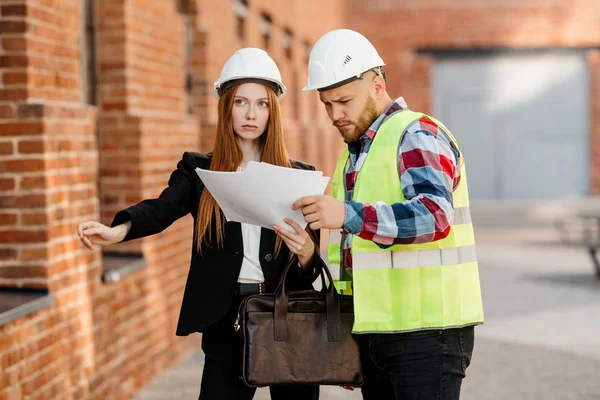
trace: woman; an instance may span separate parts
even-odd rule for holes
[[[203,332],[202,347],[205,354],[205,363],[199,400],[253,399],[255,390],[245,386],[239,378],[241,362],[241,339],[233,328],[239,304],[245,296],[262,292],[274,292],[281,274],[295,254],[299,264],[293,268],[286,283],[293,290],[311,289],[318,272],[318,237],[311,230],[306,231],[291,220],[286,220],[295,233],[277,226],[270,230],[251,225],[226,221],[215,200],[204,187],[195,171],[196,167],[219,171],[233,171],[244,169],[248,162],[261,161],[281,166],[313,170],[312,166],[289,160],[284,144],[279,102],[286,90],[276,64],[263,50],[252,48],[245,48],[238,51],[227,61],[215,86],[215,94],[219,101],[219,119],[213,153],[203,154],[186,152],[171,176],[167,187],[157,199],[146,200],[117,213],[110,227],[91,221],[78,225],[78,232],[81,242],[91,249],[96,245],[106,245],[139,238],[161,232],[176,220],[190,213],[195,219],[194,241],[190,270],[185,290],[176,334],[182,336],[195,332]],[[318,386],[271,386],[271,399],[318,399]]]

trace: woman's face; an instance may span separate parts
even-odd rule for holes
[[[265,132],[269,120],[270,108],[267,91],[268,90],[265,86],[255,83],[246,83],[239,86],[234,98],[234,103],[232,109],[233,131],[241,138],[245,140],[254,140],[258,138]]]

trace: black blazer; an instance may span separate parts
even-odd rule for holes
[[[225,225],[225,237],[223,250],[218,250],[214,247],[203,247],[202,255],[198,254],[194,245],[192,250],[191,263],[183,298],[176,334],[180,336],[202,331],[225,315],[231,306],[243,258],[243,246],[240,223],[228,221]],[[132,240],[161,232],[178,219],[190,213],[196,221],[199,202],[204,186],[194,168],[210,169],[210,155],[189,152],[185,152],[171,176],[167,187],[158,198],[145,200],[133,206],[118,212],[110,225],[115,226],[132,220],[131,228],[124,241]],[[259,253],[261,266],[265,277],[265,288],[267,292],[275,291],[280,275],[288,264],[289,250],[283,242],[278,256],[274,257],[276,233],[272,230],[263,228],[261,232],[260,248]],[[308,275],[301,274],[297,267],[291,269],[286,285],[292,290],[312,289],[312,283],[320,272],[321,260],[316,249],[315,254],[315,273]],[[314,167],[297,161],[291,161],[294,168],[314,170]],[[318,244],[319,232],[312,232],[315,236]],[[215,233],[213,224],[213,238]]]

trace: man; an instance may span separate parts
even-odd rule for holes
[[[386,90],[385,76],[381,69],[385,64],[372,44],[361,34],[348,30],[335,30],[321,37],[310,53],[307,90],[318,90],[320,99],[348,147],[339,159],[332,181],[332,196],[306,196],[294,204],[294,209],[301,209],[311,229],[330,228],[329,263],[332,269],[341,264],[339,280],[334,283],[340,293],[354,295],[355,318],[353,332],[359,337],[365,377],[362,393],[365,400],[400,399],[404,400],[459,399],[461,384],[473,352],[474,326],[483,322],[483,312],[463,157],[453,136],[441,123],[426,115],[409,110],[403,99],[392,100]]]

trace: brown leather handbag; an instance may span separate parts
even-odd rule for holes
[[[285,279],[290,268],[296,268],[298,260],[294,259],[287,265],[275,294],[262,294],[249,296],[241,303],[235,327],[243,336],[242,379],[248,387],[256,387],[286,384],[307,384],[353,386],[362,386],[363,379],[358,344],[351,332],[353,324],[353,302],[351,296],[340,296],[332,284],[326,286],[324,275],[333,283],[330,272],[324,262],[319,259],[321,270],[320,275],[323,286],[321,291],[314,290],[293,292],[286,292]]]

